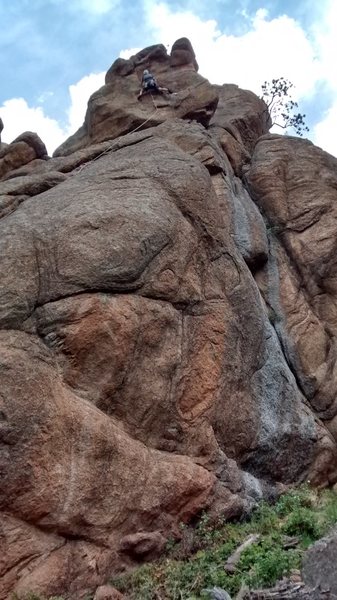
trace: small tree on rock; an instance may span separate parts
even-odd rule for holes
[[[293,128],[298,136],[302,136],[304,132],[310,131],[306,125],[305,120],[306,115],[295,112],[299,105],[291,99],[289,92],[294,86],[291,82],[282,77],[269,82],[265,81],[262,87],[262,99],[266,105],[271,118],[272,124],[284,129]]]

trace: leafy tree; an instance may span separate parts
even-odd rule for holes
[[[262,86],[262,98],[267,106],[268,112],[270,115],[272,124],[284,129],[293,128],[298,136],[302,136],[304,132],[310,131],[306,125],[305,120],[306,115],[295,112],[298,107],[298,104],[292,100],[289,92],[294,86],[290,81],[282,77],[268,82],[266,80]]]

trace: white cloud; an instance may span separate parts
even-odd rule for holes
[[[332,88],[337,91],[336,61],[337,49],[337,4],[336,0],[327,0],[326,3],[323,19],[312,28],[312,33],[317,53],[321,64],[322,78],[329,82]]]
[[[138,53],[141,49],[142,48],[131,48],[123,50],[122,50],[119,55],[120,57],[124,59],[128,59],[132,56]]]
[[[319,25],[316,25],[313,31],[317,51],[320,57],[322,68],[322,77],[325,81],[333,99],[331,106],[325,113],[321,121],[316,124],[313,129],[313,138],[314,143],[336,156],[337,156],[337,88],[336,64],[337,48],[337,4],[336,0],[328,0],[323,20]]]
[[[178,37],[188,37],[191,41],[196,53],[201,73],[213,83],[235,83],[260,95],[262,82],[282,77],[290,80],[295,86],[292,91],[293,99],[310,101],[319,84],[323,83],[326,89],[337,93],[337,81],[335,63],[337,52],[337,0],[324,0],[325,8],[322,19],[317,22],[310,32],[306,32],[297,21],[284,14],[271,20],[266,9],[261,8],[251,15],[245,9],[243,17],[250,27],[248,31],[240,36],[228,35],[220,31],[215,20],[204,21],[190,11],[174,11],[164,2],[157,0],[145,0],[148,19],[154,38],[171,45]],[[330,107],[322,122],[316,125],[311,136],[314,142],[331,152],[336,153],[336,144],[334,140],[335,122],[337,102]]]
[[[313,140],[315,144],[323,148],[323,149],[337,157],[337,138],[336,134],[337,130],[337,101],[335,101],[330,108],[326,113],[323,119],[319,123],[314,126],[313,133]]]
[[[64,128],[55,120],[45,115],[45,109],[40,106],[29,106],[25,98],[14,98],[6,100],[0,107],[0,114],[4,124],[4,128],[1,139],[8,144],[20,134],[27,130],[36,132],[44,142],[50,155],[64,140],[75,132],[83,123],[89,97],[104,84],[105,72],[92,73],[84,77],[76,83],[69,86],[70,105],[67,111],[67,119]],[[120,56],[127,59],[138,52],[141,48],[129,48],[121,51]],[[38,104],[42,104],[53,94],[51,90],[40,95],[37,99]],[[78,0],[83,5],[87,0]],[[111,4],[110,0],[103,0],[107,3]],[[96,9],[99,7],[96,2]]]
[[[283,76],[295,83],[298,97],[302,97],[311,93],[319,76],[319,64],[315,56],[315,51],[309,39],[298,23],[293,19],[285,15],[269,20],[267,9],[260,9],[253,15],[249,17],[251,30],[240,36],[228,35],[220,32],[214,20],[203,21],[191,12],[174,12],[164,3],[152,2],[148,7],[148,18],[155,36],[170,45],[179,37],[189,37],[195,50],[201,73],[207,77],[214,83],[234,83],[260,93],[262,81]],[[296,60],[293,59],[296,51]]]
[[[89,97],[95,91],[104,84],[104,73],[93,74],[93,73],[83,78],[75,84],[69,86],[70,104],[67,114],[67,124],[63,127],[54,119],[47,116],[41,106],[29,106],[24,98],[13,98],[5,101],[0,108],[0,112],[4,125],[4,129],[2,135],[2,141],[9,143],[20,134],[27,130],[36,132],[46,145],[49,155],[69,136],[75,132],[83,123]]]
[[[71,102],[68,112],[68,122],[67,131],[72,133],[78,129],[83,123],[87,106],[87,103],[90,95],[100,88],[104,83],[105,72],[93,73],[84,77],[75,84],[69,86],[69,91]]]
[[[260,94],[263,81],[283,76],[295,84],[294,99],[310,99],[318,83],[323,84],[327,90],[337,92],[337,81],[334,62],[337,54],[337,0],[325,0],[326,8],[324,16],[309,33],[305,32],[298,22],[286,15],[271,19],[263,7],[251,15],[245,10],[244,21],[248,29],[243,35],[226,35],[212,18],[204,21],[191,11],[184,10],[174,11],[165,2],[158,0],[143,0],[146,11],[147,23],[149,30],[147,40],[154,43],[160,41],[168,47],[179,37],[188,37],[194,46],[201,73],[214,83],[234,83]],[[46,115],[44,109],[38,106],[29,106],[23,98],[14,98],[6,101],[0,109],[5,127],[2,136],[3,141],[9,141],[27,129],[36,131],[46,144],[50,153],[83,123],[88,97],[104,83],[104,73],[91,73],[69,87],[70,104],[67,113],[67,121],[64,127]],[[331,152],[337,153],[335,141],[337,103],[332,103],[321,122],[315,125],[311,136],[314,142]],[[98,13],[109,10],[117,4],[119,0],[73,0],[84,10]],[[127,58],[138,52],[138,47],[121,50],[120,57]],[[65,0],[52,0],[59,3]]]
[[[59,145],[65,139],[65,132],[60,126],[57,121],[45,115],[44,110],[40,107],[30,107],[24,98],[14,98],[6,100],[0,108],[0,113],[4,124],[4,128],[1,138],[3,142],[9,143],[20,134],[27,130],[36,132],[45,143],[49,152]]]

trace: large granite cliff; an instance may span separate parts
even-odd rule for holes
[[[231,84],[215,87],[200,75],[192,47],[185,39],[176,41],[170,56],[162,45],[147,48],[128,60],[118,59],[107,72],[106,84],[90,98],[84,125],[49,158],[43,143],[30,131],[0,149],[0,429],[1,517],[0,600],[29,591],[80,600],[116,570],[159,553],[180,521],[189,521],[205,509],[229,518],[247,513],[258,499],[275,495],[286,485],[306,480],[324,487],[337,481],[337,261],[337,160],[306,140],[269,134],[270,120],[264,103],[252,93]],[[142,69],[150,68],[170,94],[137,96]]]

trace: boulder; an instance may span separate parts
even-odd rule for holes
[[[191,42],[186,38],[181,38],[176,40],[171,49],[170,64],[171,67],[184,66],[193,66],[196,71],[198,71],[198,66],[193,48]]]
[[[132,556],[139,559],[145,558],[150,558],[162,553],[165,548],[167,540],[158,530],[153,532],[139,532],[135,534],[130,534],[121,539],[119,548],[121,552]]]
[[[105,585],[97,588],[94,598],[94,600],[123,600],[124,596],[117,590],[111,586],[109,585]]]
[[[27,131],[18,136],[12,143],[14,144],[18,142],[25,142],[29,146],[35,150],[36,158],[46,158],[48,155],[48,153],[45,145],[36,133]]]
[[[16,138],[12,143],[7,145],[1,144],[0,153],[0,179],[5,179],[8,174],[24,165],[28,164],[36,159],[47,157],[47,151],[45,146],[37,134],[30,132],[25,132]]]
[[[304,555],[302,567],[302,576],[307,586],[311,587],[314,591],[313,598],[330,598],[333,600],[337,598],[337,575],[336,571],[337,553],[337,534],[336,531],[312,545]]]
[[[0,179],[3,179],[8,173],[17,168],[28,163],[36,158],[36,153],[34,149],[24,141],[20,141],[18,142],[6,145],[2,145],[0,151]]]

